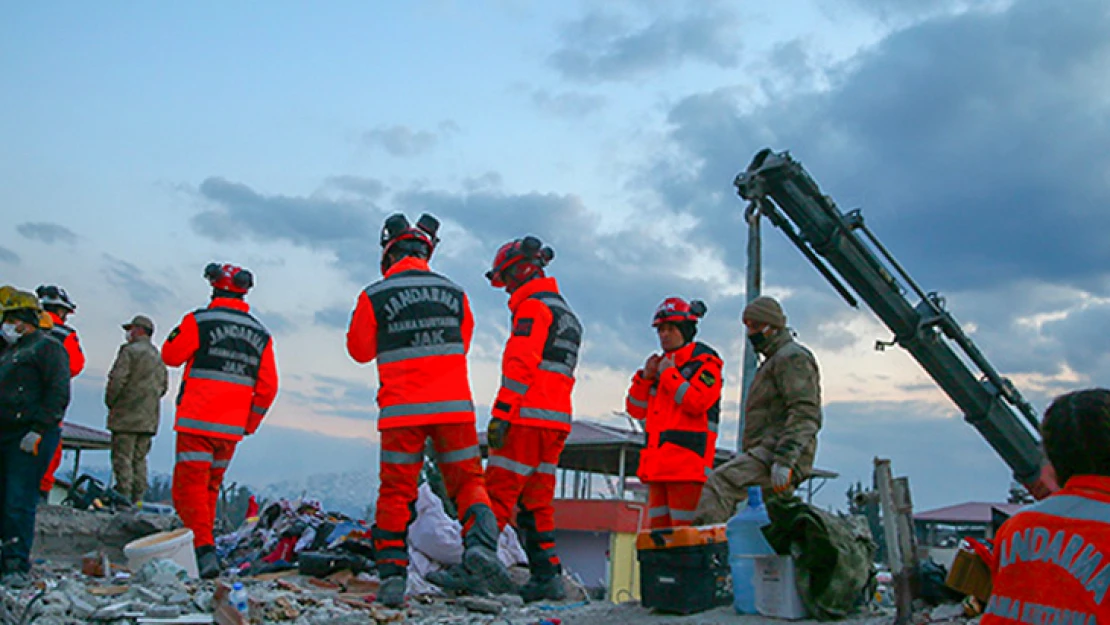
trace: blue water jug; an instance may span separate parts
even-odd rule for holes
[[[729,562],[732,576],[734,597],[734,607],[737,612],[743,614],[756,614],[754,585],[755,563],[754,556],[774,555],[774,551],[763,536],[761,527],[771,524],[766,509],[762,501],[762,491],[759,486],[748,487],[748,496],[747,505],[728,521],[726,531],[729,553]]]

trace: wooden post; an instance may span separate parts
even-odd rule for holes
[[[912,520],[912,504],[907,478],[893,479],[890,460],[874,458],[874,480],[879,493],[888,565],[893,576],[896,612],[895,625],[903,625],[910,622],[914,595],[912,583],[916,565],[916,548]]]

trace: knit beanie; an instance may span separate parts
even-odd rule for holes
[[[766,296],[760,296],[750,302],[745,308],[742,315],[742,320],[763,323],[775,328],[785,328],[787,320],[780,304],[773,298]]]

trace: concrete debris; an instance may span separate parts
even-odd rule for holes
[[[457,603],[467,609],[472,611],[490,614],[500,614],[504,608],[498,600],[471,596],[458,598]]]
[[[133,582],[154,586],[161,586],[176,587],[180,586],[189,579],[188,573],[184,567],[171,560],[165,559],[157,559],[146,562],[134,575]]]

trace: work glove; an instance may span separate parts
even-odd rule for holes
[[[491,419],[487,431],[487,441],[490,449],[500,449],[505,445],[510,424],[508,421],[501,419],[495,417]]]
[[[659,354],[651,354],[646,361],[642,370],[642,374],[645,379],[650,380],[657,378],[659,370],[659,364],[662,358]]]
[[[776,462],[772,465],[771,478],[773,489],[775,493],[782,493],[789,489],[792,485],[792,468]]]
[[[20,441],[20,449],[24,452],[36,456],[38,455],[39,448],[42,438],[41,434],[30,430]]]

